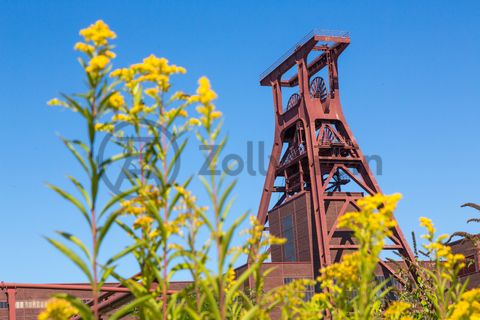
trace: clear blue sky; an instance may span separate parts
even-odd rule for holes
[[[78,174],[78,167],[56,137],[57,132],[72,138],[80,129],[76,115],[45,107],[45,102],[60,91],[73,92],[82,88],[81,73],[72,48],[78,37],[78,30],[99,19],[103,19],[118,33],[116,66],[134,63],[150,53],[169,58],[172,62],[186,67],[189,73],[179,84],[193,91],[197,77],[208,75],[219,96],[218,105],[225,115],[225,128],[230,137],[228,150],[245,156],[247,141],[264,141],[269,152],[273,134],[273,113],[271,91],[258,85],[258,75],[313,27],[350,31],[352,43],[339,60],[341,96],[346,117],[365,155],[379,154],[383,160],[383,174],[378,180],[385,193],[402,192],[404,198],[396,215],[407,237],[411,229],[418,231],[418,218],[424,214],[434,219],[440,232],[452,232],[460,229],[475,230],[475,226],[466,226],[465,219],[474,214],[473,209],[460,209],[460,205],[466,201],[480,202],[479,144],[480,94],[480,3],[476,1],[276,1],[102,1],[2,1],[0,5],[0,89],[2,152],[0,159],[1,249],[0,280],[23,282],[55,282],[84,280],[75,268],[43,240],[42,235],[50,235],[59,228],[86,235],[74,210],[44,186],[47,181],[66,186],[66,174]],[[250,209],[256,213],[264,177],[240,175],[236,194],[238,211]]]

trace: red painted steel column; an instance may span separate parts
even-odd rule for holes
[[[16,289],[12,288],[8,288],[6,292],[7,296],[8,310],[8,319],[11,320],[16,320]]]

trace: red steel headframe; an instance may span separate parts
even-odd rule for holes
[[[331,240],[342,231],[337,228],[337,220],[350,207],[358,208],[355,203],[364,194],[372,195],[381,191],[345,119],[340,102],[338,78],[338,57],[350,43],[350,36],[345,33],[315,31],[307,36],[271,67],[261,76],[260,85],[272,87],[275,116],[274,142],[257,217],[260,222],[267,225],[269,209],[272,193],[278,193],[282,196],[271,209],[276,208],[299,192],[311,192],[313,232],[315,236],[317,252],[313,252],[312,258],[317,257],[313,264],[317,273],[318,269],[339,260],[339,254],[358,248],[353,241],[338,243]],[[385,245],[384,250],[396,250],[406,260],[413,259],[413,255],[398,225],[392,231],[391,244]],[[284,111],[281,89],[286,87],[296,87],[299,91],[291,96]],[[343,204],[334,217],[329,216],[327,221],[327,206],[333,201],[339,201]],[[342,185],[349,181],[356,184],[363,192],[340,192]],[[328,75],[328,82],[315,75],[325,67]],[[394,275],[394,270],[386,262],[380,261],[381,267]],[[285,178],[285,186],[275,186],[276,177]],[[317,50],[319,55],[307,62],[308,54]],[[288,71],[296,67],[296,73],[292,75]],[[282,152],[283,144],[288,144],[287,149]]]

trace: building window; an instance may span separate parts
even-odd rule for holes
[[[8,307],[8,302],[6,301],[0,301],[0,309],[7,309]]]
[[[315,292],[315,287],[312,285],[307,285],[305,289],[307,290],[303,291],[304,295],[304,301],[306,301],[306,302],[311,300]],[[287,277],[283,279],[284,284],[286,285],[294,281],[295,280],[300,280],[303,278],[297,278]]]
[[[16,301],[15,306],[16,309],[43,309],[45,308],[47,304],[47,300],[26,300],[22,301]]]
[[[465,276],[476,272],[477,270],[476,266],[475,257],[474,255],[470,255],[465,258],[465,267],[459,272],[459,276]]]
[[[291,215],[287,215],[289,216],[285,216],[282,220],[282,232],[283,236],[286,240],[286,242],[283,246],[284,256],[284,261],[296,261],[295,242],[295,236],[294,231],[293,220]]]
[[[378,297],[379,296],[384,295],[386,290],[388,291],[385,297],[388,299],[393,301],[398,300],[398,296],[397,296],[396,292],[401,291],[403,288],[402,284],[396,279],[393,277],[389,276],[388,278],[384,276],[375,276],[375,281],[379,286],[379,284],[384,283],[384,285],[383,289],[377,292]]]

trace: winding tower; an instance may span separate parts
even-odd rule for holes
[[[344,254],[358,248],[351,231],[337,227],[338,218],[347,212],[358,210],[356,202],[360,197],[382,192],[345,119],[341,106],[338,76],[338,58],[351,42],[348,33],[314,30],[261,75],[260,85],[272,87],[275,121],[274,143],[257,216],[259,221],[265,224],[265,231],[288,239],[285,245],[271,247],[272,263],[311,262],[311,274],[317,276],[319,269],[339,261]],[[413,255],[397,223],[390,238],[383,249],[396,251],[404,259],[412,259]],[[395,274],[394,268],[387,261],[381,261],[376,271],[377,277]]]

